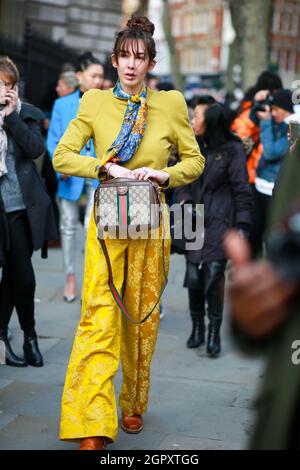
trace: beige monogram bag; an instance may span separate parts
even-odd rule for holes
[[[142,230],[159,227],[160,222],[161,200],[161,191],[158,184],[149,180],[145,180],[141,181],[128,178],[124,178],[118,177],[102,182],[97,189],[95,193],[95,220],[98,230],[98,234],[102,239],[105,232],[116,233],[116,237],[121,233],[130,234],[130,228],[142,231]]]
[[[95,193],[94,214],[98,232],[98,239],[107,263],[108,271],[108,284],[114,299],[116,303],[125,316],[134,324],[140,324],[146,321],[152,313],[159,302],[167,283],[167,277],[164,256],[164,235],[162,239],[162,265],[164,277],[164,282],[161,289],[160,295],[146,316],[141,320],[136,321],[132,318],[125,305],[122,296],[118,291],[114,283],[112,266],[111,265],[108,251],[104,237],[105,232],[113,230],[117,236],[123,233],[126,235],[130,232],[130,228],[148,230],[153,228],[158,228],[160,224],[162,201],[159,185],[149,180],[140,181],[126,178],[114,178],[103,182],[99,185]]]

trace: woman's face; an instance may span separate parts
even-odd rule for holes
[[[203,136],[205,132],[205,112],[207,108],[207,105],[197,105],[194,111],[193,118],[191,123],[193,129],[196,136]]]
[[[0,70],[0,104],[5,104],[6,102],[5,95],[6,97],[6,92],[14,87],[15,83],[12,82],[11,78]]]
[[[77,77],[80,84],[80,89],[83,93],[91,89],[101,89],[104,81],[104,70],[102,65],[98,64],[90,64],[87,69],[83,71],[77,72]]]
[[[125,44],[123,49],[119,52],[118,56],[112,55],[112,65],[117,69],[122,88],[126,92],[132,95],[140,92],[144,80],[147,73],[153,70],[155,63],[154,61],[150,62],[146,47],[142,39],[135,41],[129,41]]]

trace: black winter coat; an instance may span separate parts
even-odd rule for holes
[[[230,141],[222,146],[218,153],[206,152],[203,148],[203,153],[207,159],[204,172],[197,180],[190,184],[176,189],[176,202],[191,201],[196,204],[204,203],[204,244],[201,250],[188,251],[186,255],[189,262],[197,264],[207,261],[220,260],[225,260],[226,256],[223,247],[223,238],[226,231],[230,228],[235,227],[249,232],[252,218],[253,202],[252,191],[248,182],[248,177],[246,165],[246,157],[241,143],[237,141]]]
[[[47,193],[44,185],[38,173],[33,159],[39,157],[44,151],[44,139],[42,135],[39,123],[44,116],[40,110],[29,104],[22,103],[20,114],[14,112],[5,118],[4,124],[6,132],[12,139],[14,143],[15,163],[17,175],[23,196],[23,201],[27,212],[31,233],[33,246],[35,250],[45,248],[48,240],[56,239],[58,235],[52,206],[50,198]],[[3,203],[0,195],[0,267],[5,263],[5,249],[9,249],[9,241],[7,229],[6,216]]]

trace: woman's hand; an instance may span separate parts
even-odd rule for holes
[[[114,178],[118,177],[129,178],[135,179],[135,175],[134,175],[133,171],[130,170],[117,164],[115,164],[109,163],[105,165],[105,167],[108,173],[108,175]]]
[[[5,99],[7,104],[5,108],[4,107],[5,113],[6,117],[7,116],[14,112],[17,108],[18,98],[18,92],[15,90],[11,89],[6,92]]]
[[[145,167],[134,169],[133,172],[137,180],[146,180],[150,179],[154,180],[159,184],[161,185],[165,183],[169,178],[169,174],[166,172],[162,170],[157,170]]]
[[[269,90],[261,90],[257,92],[256,93],[254,97],[254,100],[257,101],[265,101],[269,95],[270,94]]]

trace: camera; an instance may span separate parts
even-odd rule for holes
[[[260,101],[254,101],[252,109],[256,112],[264,112],[267,110],[266,106],[271,106],[272,102],[272,98],[273,97],[269,96],[264,100]]]

